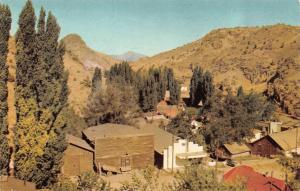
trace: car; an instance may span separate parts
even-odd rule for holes
[[[231,159],[228,159],[227,161],[227,165],[232,167],[236,166],[237,163],[235,163],[237,162]]]

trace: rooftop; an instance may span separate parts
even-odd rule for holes
[[[300,128],[295,128],[293,129],[276,133],[271,134],[269,135],[283,150],[288,151],[289,151],[295,148],[298,143],[298,147],[300,147]],[[298,138],[297,138],[297,134],[298,134]],[[296,138],[297,140],[296,142]],[[298,133],[297,132],[298,130]]]
[[[151,133],[145,132],[138,128],[132,126],[126,125],[116,124],[109,123],[105,124],[96,126],[90,127],[84,130],[83,133],[90,141],[95,141],[96,138],[112,137],[129,136],[139,136],[153,134]]]
[[[239,181],[239,179],[237,178],[245,179],[247,188],[248,191],[290,191],[292,190],[288,187],[287,187],[284,181],[271,177],[267,177],[253,170],[253,168],[248,166],[243,165],[234,168],[230,170],[224,174],[223,178],[225,182],[233,182],[233,184],[235,180]]]
[[[67,134],[66,137],[68,143],[82,148],[90,151],[94,151],[93,150],[89,145],[87,142],[82,139],[69,134]]]
[[[232,143],[230,144],[224,144],[224,147],[232,154],[237,154],[250,151],[250,148],[244,144]]]

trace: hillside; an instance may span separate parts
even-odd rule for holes
[[[274,25],[272,26],[219,29],[212,31],[202,38],[178,48],[157,55],[149,58],[144,58],[131,64],[135,70],[140,69],[146,69],[155,66],[165,66],[172,67],[177,77],[185,85],[189,85],[189,81],[192,73],[191,68],[197,65],[201,65],[206,70],[211,71],[214,75],[217,86],[222,86],[235,88],[241,85],[247,90],[253,89],[260,92],[267,91],[269,96],[274,96],[285,111],[293,115],[300,116],[300,27],[284,25]]]
[[[125,53],[120,55],[111,55],[113,58],[121,61],[126,61],[130,62],[137,61],[142,58],[145,58],[146,56],[142,54],[137,53],[132,51],[129,51]]]
[[[75,34],[71,34],[62,39],[65,45],[65,49],[64,62],[65,68],[69,73],[69,78],[68,83],[70,91],[69,100],[70,105],[75,109],[75,111],[79,112],[84,104],[85,104],[89,94],[90,94],[90,87],[87,86],[87,82],[90,82],[95,67],[99,67],[103,71],[107,69],[112,65],[119,62],[111,57],[102,53],[93,50],[87,46],[85,42],[81,38],[81,37]]]

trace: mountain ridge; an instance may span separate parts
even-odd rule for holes
[[[300,27],[281,24],[259,27],[241,27],[217,29],[210,32],[202,38],[195,41],[165,52],[131,63],[132,67],[136,70],[142,69],[143,70],[153,67],[167,66],[173,68],[176,76],[184,86],[188,86],[190,78],[192,74],[192,68],[199,64],[204,69],[213,73],[215,78],[215,83],[217,87],[225,87],[235,89],[241,85],[248,91],[252,90],[265,93],[276,100],[286,112],[293,115],[300,116],[300,39]]]

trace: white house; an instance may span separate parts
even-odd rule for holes
[[[180,139],[172,145],[168,146],[168,148],[164,149],[163,154],[163,169],[171,169],[181,167],[185,166],[184,165],[186,160],[193,159],[200,159],[206,157],[207,157],[207,153],[204,151],[203,146],[199,146],[199,145],[192,142],[186,142],[188,141],[184,139]]]

